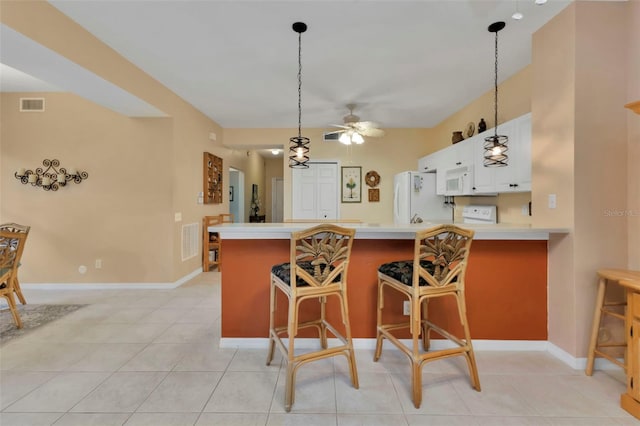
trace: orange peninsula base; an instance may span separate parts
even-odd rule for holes
[[[496,340],[547,340],[547,240],[474,240],[467,270],[466,289],[467,313],[473,339]],[[227,239],[224,243],[224,271],[222,275],[222,320],[221,329],[223,338],[264,338],[268,337],[269,307],[269,277],[271,265],[289,261],[289,239]],[[355,239],[348,274],[348,299],[353,338],[374,338],[376,329],[377,267],[389,261],[412,258],[414,240],[387,240]],[[459,321],[453,300],[436,300],[430,304],[430,315],[438,323],[459,333]],[[385,303],[399,322],[402,318],[402,299],[385,299]],[[328,317],[339,318],[336,304],[329,300]],[[304,309],[313,311],[315,307],[309,300],[309,308],[303,305]],[[278,303],[287,303],[284,298]],[[284,315],[279,321],[285,322]]]

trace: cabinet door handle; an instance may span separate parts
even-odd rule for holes
[[[454,163],[457,165],[461,165],[463,163],[459,162]]]

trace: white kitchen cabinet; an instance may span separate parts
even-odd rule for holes
[[[437,173],[442,173],[443,168],[446,161],[447,154],[446,149],[442,149],[431,154],[427,156],[423,157],[418,160],[418,171],[428,172],[432,172],[436,173],[437,169],[441,170]],[[445,183],[444,179],[440,177],[440,174],[437,174],[436,179],[436,195],[443,195],[445,190]]]
[[[508,165],[503,167],[484,167],[484,138],[495,133],[493,128],[424,157],[418,159],[418,170],[430,172],[435,170],[437,175],[436,182],[436,193],[444,196],[446,187],[446,171],[473,165],[473,187],[471,195],[491,194],[513,192],[526,192],[531,191],[531,114],[529,113],[512,120],[498,125],[498,133],[508,136]]]
[[[474,137],[479,139],[474,143],[474,194],[520,192],[531,191],[531,115],[529,113],[498,126],[498,133],[508,136],[508,165],[503,167],[484,167],[483,163],[484,157],[484,138],[494,134],[494,128],[490,129]]]
[[[442,149],[441,151],[437,151],[429,155],[422,157],[418,160],[418,171],[427,172],[434,172],[437,168],[439,160],[442,156]]]
[[[495,168],[495,178],[496,192],[502,193],[509,192],[522,192],[531,191],[531,115],[527,114],[510,121],[508,149],[509,165],[505,167]]]

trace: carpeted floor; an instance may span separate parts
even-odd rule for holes
[[[23,323],[23,329],[18,329],[15,324],[10,310],[8,308],[0,310],[0,345],[4,344],[14,338],[22,336],[43,325],[60,318],[85,306],[81,304],[56,304],[48,305],[28,304],[26,305],[18,305],[18,309],[20,317]]]

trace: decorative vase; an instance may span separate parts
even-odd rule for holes
[[[486,130],[487,126],[486,123],[483,118],[481,118],[479,123],[478,124],[478,133],[480,133]]]
[[[463,140],[464,138],[462,132],[463,131],[454,131],[452,137],[452,143],[454,144],[459,142]]]

